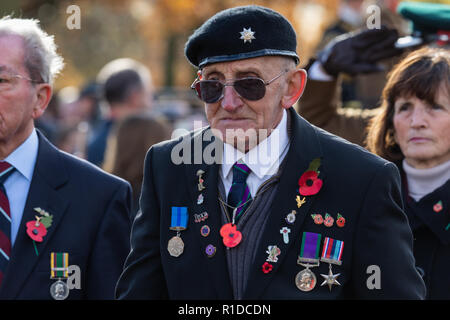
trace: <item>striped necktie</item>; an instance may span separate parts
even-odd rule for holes
[[[232,170],[233,174],[233,178],[232,185],[229,191],[227,201],[229,206],[229,211],[231,215],[236,207],[235,219],[235,223],[237,223],[237,220],[243,215],[250,204],[252,200],[251,194],[247,185],[246,180],[251,171],[249,167],[242,163],[238,163],[236,162],[233,166]]]
[[[8,163],[3,161],[0,161],[0,226],[0,286],[3,279],[4,274],[8,265],[11,252],[11,217],[9,201],[5,190],[4,183],[9,176],[13,173],[14,169],[15,168]]]

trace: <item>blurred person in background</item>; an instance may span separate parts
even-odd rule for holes
[[[392,70],[383,92],[381,109],[371,122],[368,132],[368,149],[380,156],[395,163],[401,171],[404,203],[409,222],[414,235],[414,252],[417,268],[421,273],[427,288],[427,299],[450,299],[450,225],[450,51],[445,49],[424,48],[411,53]]]
[[[104,160],[105,152],[113,127],[122,119],[129,115],[147,111],[151,108],[153,97],[152,81],[150,71],[142,64],[132,59],[126,58],[121,58],[112,61],[105,65],[100,71],[97,78],[98,83],[102,86],[103,97],[107,104],[108,111],[103,121],[98,126],[94,135],[90,137],[87,146],[87,160],[101,167]]]
[[[136,214],[138,208],[142,182],[144,161],[147,151],[152,145],[171,138],[171,127],[165,119],[161,118],[156,118],[148,113],[132,114],[126,117],[118,123],[114,137],[108,145],[105,157],[105,162],[103,167],[106,171],[118,176],[130,182],[133,192],[132,214]]]
[[[397,30],[387,28],[364,30],[345,34],[332,41],[329,46],[318,54],[317,59],[311,59],[307,67],[308,71],[308,84],[302,98],[296,106],[297,111],[311,123],[354,143],[365,146],[366,134],[366,128],[371,118],[378,113],[378,109],[362,108],[344,108],[340,96],[340,90],[339,81],[341,74],[365,74],[378,73],[390,69],[390,62],[386,68],[385,62],[400,59],[404,52],[413,50],[424,44],[450,49],[450,42],[440,41],[437,37],[439,33],[450,33],[450,6],[442,4],[420,3],[403,3],[397,8],[401,15],[411,20],[415,30],[423,34],[418,38],[419,42],[406,49],[396,47],[399,35]]]
[[[112,299],[116,283],[129,248],[131,189],[129,183],[105,172],[93,165],[57,149],[34,127],[34,121],[44,113],[52,95],[53,80],[63,67],[63,58],[57,54],[54,38],[41,29],[37,20],[3,17],[0,22],[0,212],[0,299],[25,299],[29,300],[66,299]],[[69,266],[76,268],[70,274],[79,274],[74,286],[69,281]]]
[[[371,15],[374,15],[373,6],[379,11],[380,24],[387,28],[396,30],[399,36],[408,31],[406,21],[399,15],[395,11],[400,0],[342,0],[339,5],[337,15],[337,20],[332,23],[325,31],[321,40],[316,49],[319,54],[324,50],[329,43],[334,41],[338,37],[365,28],[369,28],[367,21],[373,22]],[[380,70],[375,73],[358,73],[354,74],[344,73],[339,74],[338,80],[340,89],[339,98],[344,108],[375,108],[385,83],[386,72]],[[390,63],[390,68],[399,60],[392,59],[383,63]],[[316,73],[311,73],[308,79],[316,79]],[[331,76],[337,76],[335,73]]]

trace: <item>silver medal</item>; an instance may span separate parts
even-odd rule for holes
[[[64,300],[68,297],[69,293],[69,289],[66,283],[60,280],[57,281],[51,285],[50,289],[50,293],[53,299],[58,300]]]
[[[309,291],[313,290],[317,282],[316,276],[314,274],[309,268],[306,268],[298,273],[295,278],[295,283],[298,289],[305,292],[309,292]]]

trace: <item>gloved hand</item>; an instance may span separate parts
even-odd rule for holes
[[[378,61],[401,54],[402,50],[394,47],[394,44],[398,38],[398,32],[394,29],[389,29],[383,27],[380,29],[368,29],[347,33],[339,36],[332,40],[318,55],[318,59],[327,73],[335,77],[341,72],[353,75],[361,73],[370,73],[384,70],[381,66],[377,65]]]

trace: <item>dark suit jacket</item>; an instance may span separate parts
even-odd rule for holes
[[[129,251],[129,236],[131,221],[129,214],[131,203],[131,189],[128,183],[121,179],[108,174],[87,162],[60,151],[51,144],[39,133],[39,147],[37,159],[22,219],[6,272],[0,290],[0,299],[52,299],[49,288],[56,280],[50,280],[50,252],[69,252],[69,265],[78,265],[81,270],[81,289],[71,289],[68,299],[113,299],[115,285],[122,269],[124,260]],[[40,207],[53,216],[53,221],[42,243],[36,243],[37,256],[31,239],[26,232],[26,223],[35,219],[35,215],[39,215],[33,208]]]
[[[254,262],[251,267],[244,299],[340,299],[344,298],[385,299],[420,299],[425,297],[425,286],[416,269],[412,249],[412,234],[402,207],[399,172],[395,165],[369,153],[363,149],[311,125],[290,108],[292,137],[290,147],[280,181]],[[142,209],[134,221],[131,238],[132,251],[128,257],[116,290],[116,296],[123,299],[233,299],[224,246],[219,231],[222,225],[218,199],[218,177],[220,164],[209,165],[205,164],[175,165],[171,159],[171,152],[181,139],[159,144],[149,150],[145,163],[144,181],[140,204]],[[294,280],[298,271],[305,269],[297,264],[297,258],[300,252],[301,236],[305,231],[318,233],[345,242],[341,266],[333,266],[333,273],[340,273],[338,280],[342,286],[333,286],[331,293],[328,286],[320,286],[323,280],[320,274],[328,274],[328,263],[312,269],[319,282],[311,292],[302,292],[296,286]],[[298,179],[307,169],[312,159],[321,157],[320,176],[324,184],[318,194],[308,197],[305,204],[297,209]],[[170,230],[172,206],[187,206],[189,215],[188,228],[180,233],[185,245],[183,254],[176,258],[169,255],[166,244],[176,233]],[[345,227],[316,225],[310,215],[329,213],[336,219],[338,212],[346,218]],[[266,252],[268,245],[276,245],[282,250],[270,273],[263,273],[262,267],[268,256]],[[372,273],[367,271],[370,265],[378,265],[380,272],[381,289],[368,289],[367,282]],[[289,243],[285,245],[280,231],[286,224],[285,218],[293,209],[297,210],[295,223],[289,226],[291,230]],[[208,237],[201,236],[200,229],[203,223],[195,223],[193,216],[207,210],[209,216],[205,223],[212,229]],[[200,168],[204,171],[204,202],[198,206],[197,173]],[[188,142],[194,146],[206,131],[194,132]],[[205,256],[205,248],[210,243],[218,249],[212,258]]]
[[[427,288],[427,299],[450,299],[450,190],[450,180],[440,187],[417,201],[408,196],[407,178],[399,165],[402,173],[403,191],[406,212],[413,232],[414,240],[414,255],[416,259],[416,264],[422,275]],[[435,207],[439,202],[443,205],[440,209]]]

